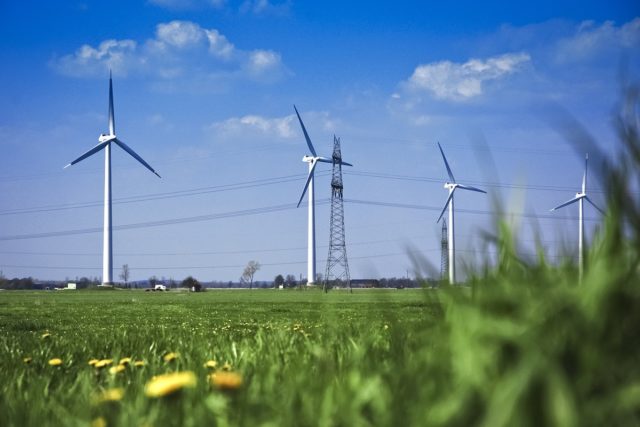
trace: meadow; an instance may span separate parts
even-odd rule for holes
[[[2,425],[87,425],[93,421],[110,425],[312,425],[390,423],[396,411],[409,419],[411,414],[402,410],[413,402],[419,385],[428,378],[413,367],[414,336],[425,333],[424,329],[441,317],[438,303],[426,301],[421,290],[334,292],[327,295],[313,290],[208,291],[203,293],[119,291],[3,292],[0,302],[0,347],[4,356],[0,362],[1,391],[0,416]],[[196,382],[166,396],[148,397],[144,388],[154,375],[187,371],[195,373]],[[242,384],[216,385],[209,376],[215,372],[235,372]],[[89,366],[91,359],[112,361],[104,367]],[[411,379],[398,369],[407,362],[412,371]],[[115,369],[124,358],[127,362],[122,370]],[[53,359],[60,359],[60,366],[49,365]]]

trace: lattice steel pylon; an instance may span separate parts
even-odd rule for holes
[[[329,287],[340,286],[346,286],[352,291],[351,287],[345,240],[344,214],[343,201],[342,158],[340,144],[340,139],[334,136],[334,148],[332,157],[333,163],[331,187],[332,194],[331,201],[330,234],[330,239],[329,250],[323,286],[324,291],[327,292]]]
[[[448,273],[449,260],[448,247],[448,232],[446,222],[443,218],[442,225],[441,250],[441,279],[444,280]]]

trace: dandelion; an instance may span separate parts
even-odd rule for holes
[[[99,417],[91,421],[91,427],[107,427],[107,423],[104,417]]]
[[[132,360],[131,357],[127,357],[120,359],[119,364],[120,365],[126,365],[130,364]]]
[[[175,360],[179,357],[177,353],[173,352],[170,352],[165,355],[164,356],[163,358],[165,362],[171,362]]]
[[[47,332],[41,335],[41,339],[49,339],[51,336],[51,334]]]
[[[93,366],[94,366],[100,361],[97,359],[92,359],[88,361],[88,365]]]
[[[242,384],[242,377],[238,373],[232,372],[220,372],[209,375],[210,384],[221,390],[234,390],[239,388]]]
[[[218,365],[218,362],[214,360],[208,360],[204,365],[205,368],[216,369]]]
[[[186,371],[182,372],[178,372],[161,375],[153,377],[145,386],[145,392],[146,396],[154,398],[162,397],[170,395],[184,388],[194,388],[197,382],[197,379],[194,373],[190,371]]]
[[[109,371],[112,375],[114,375],[124,371],[126,369],[124,365],[118,365],[110,368]]]
[[[384,330],[388,330],[389,329],[389,325],[385,324],[384,326]]]
[[[114,402],[118,402],[123,398],[124,394],[124,388],[113,388],[106,390],[96,397],[95,400],[97,403]]]
[[[103,367],[110,366],[113,362],[113,360],[111,359],[102,359],[95,363],[93,366],[98,369],[105,368]]]
[[[32,358],[30,357],[24,357],[23,359],[23,363],[28,364],[30,364],[32,362]]]
[[[145,366],[146,363],[144,361],[138,360],[139,361],[135,361],[134,364],[135,367],[141,367]]]
[[[52,358],[54,359],[50,359],[48,363],[51,366],[58,366],[62,365],[63,362],[62,361],[60,358]]]

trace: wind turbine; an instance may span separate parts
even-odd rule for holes
[[[444,188],[449,190],[449,196],[439,217],[436,222],[439,222],[448,206],[449,207],[448,238],[449,275],[449,282],[454,285],[455,282],[455,257],[454,222],[454,191],[459,188],[464,190],[468,190],[487,194],[485,191],[475,187],[459,184],[456,182],[441,146],[438,141],[438,146],[442,155],[450,181],[444,184]]]
[[[315,211],[314,188],[314,171],[318,162],[329,163],[333,163],[333,160],[323,157],[317,155],[306,129],[297,109],[294,104],[294,109],[305,137],[311,155],[305,155],[301,160],[309,164],[309,170],[307,179],[304,188],[297,205],[299,207],[308,188],[309,197],[308,195],[308,261],[307,284],[312,286],[315,282],[316,274],[316,259],[315,236]],[[353,166],[345,162],[341,162],[342,165]]]
[[[588,201],[589,203],[599,211],[604,214],[603,210],[596,206],[586,194],[587,179],[588,161],[588,152],[585,156],[585,167],[583,176],[581,193],[579,192],[570,200],[555,207],[550,211],[553,211],[571,204],[577,202],[579,203],[579,276],[581,279],[584,269],[584,200]]]
[[[103,252],[103,273],[102,284],[113,284],[112,229],[112,211],[111,180],[111,144],[112,142],[119,146],[137,160],[144,166],[160,178],[160,176],[151,166],[129,147],[115,136],[115,130],[112,79],[110,70],[109,85],[109,134],[101,134],[98,139],[99,143],[94,147],[64,167],[67,168],[104,149],[105,153],[104,206]]]

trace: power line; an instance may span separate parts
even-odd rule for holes
[[[240,190],[297,181],[305,178],[305,176],[297,174],[241,182],[166,192],[132,196],[114,199],[112,204],[125,204],[186,197],[215,193]],[[88,202],[38,206],[34,207],[12,209],[0,211],[0,216],[22,214],[38,213],[103,206],[103,201],[96,200]],[[441,183],[443,179],[421,176],[413,176],[381,173],[369,171],[343,171],[348,175],[386,179],[409,181]],[[476,183],[489,187],[560,192],[571,192],[575,188],[569,187],[542,185],[522,185],[485,182]],[[328,175],[329,171],[321,171],[316,174],[322,176]],[[604,190],[593,189],[593,193],[605,193]]]
[[[132,196],[114,199],[112,204],[123,204],[157,200],[192,196],[213,193],[237,190],[278,184],[300,180],[304,178],[304,175],[289,175],[278,177],[261,179],[236,183],[212,186],[169,192],[151,194],[139,196]],[[47,212],[82,208],[103,206],[104,201],[94,201],[90,202],[42,206],[27,208],[22,208],[0,211],[0,216],[7,215]],[[318,175],[323,176],[328,174],[328,172],[319,172]]]
[[[122,225],[113,227],[114,231],[155,227],[188,223],[209,221],[213,220],[262,214],[296,209],[296,204],[292,203],[256,208],[211,214],[137,223]],[[0,241],[20,240],[96,233],[104,230],[97,228],[91,228],[17,235],[0,236]],[[344,202],[354,204],[409,209],[426,210],[439,212],[442,208],[435,206],[431,206],[399,203],[348,199],[344,199]],[[576,217],[565,217],[554,215],[543,215],[518,212],[510,212],[505,215],[540,219],[561,220],[569,218],[576,219]],[[466,209],[458,209],[457,212],[464,213],[486,215],[497,215],[497,212],[484,210]],[[327,204],[330,200],[325,198],[316,201],[317,205]],[[599,221],[594,218],[585,218],[584,221]]]
[[[410,181],[424,182],[443,183],[443,179],[423,176],[415,176],[391,174],[382,173],[367,171],[361,171],[345,170],[343,174],[347,175],[360,176],[387,179]],[[474,181],[476,184],[488,187],[516,189],[533,190],[545,191],[566,192],[576,191],[574,187],[569,187],[546,185],[507,184],[503,183]],[[589,190],[595,193],[607,193],[603,190],[599,189]]]
[[[274,248],[252,249],[225,251],[207,251],[185,252],[166,252],[146,253],[142,254],[138,253],[121,253],[115,255],[118,257],[145,256],[173,256],[196,255],[226,255],[252,253],[271,252],[284,252],[298,250],[304,250],[308,248],[305,246],[303,247]],[[39,252],[17,251],[0,251],[0,254],[16,255],[69,256],[101,256],[103,253],[90,253],[84,252],[80,253],[56,252]],[[394,239],[385,239],[383,240],[374,240],[359,242],[349,243],[349,246],[356,246],[377,244],[382,243],[397,242],[400,240]],[[328,248],[330,245],[317,245],[321,248]]]

